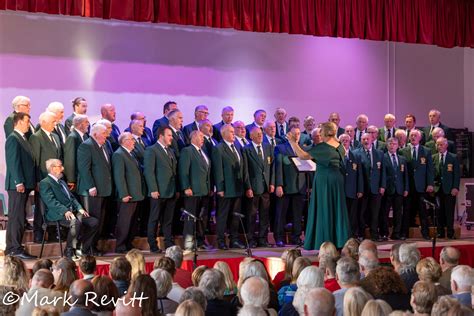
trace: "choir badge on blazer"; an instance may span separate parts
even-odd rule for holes
[[[426,164],[426,158],[424,157],[420,157],[420,163],[422,164]]]
[[[447,167],[447,171],[449,172],[453,172],[453,164],[448,164]]]
[[[269,155],[267,158],[267,164],[269,164],[270,166],[271,162],[271,158]]]
[[[381,162],[377,162],[376,165],[377,163],[377,168],[380,169],[381,169]]]
[[[400,167],[400,171],[403,172],[404,172],[404,164],[401,164]]]
[[[355,172],[357,169],[357,164],[356,163],[352,163],[352,168]]]

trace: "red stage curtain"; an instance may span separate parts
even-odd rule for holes
[[[67,15],[148,22],[203,26],[219,28],[232,28],[245,31],[283,33],[366,39],[371,40],[429,44],[444,47],[474,47],[474,0],[289,0],[0,0],[0,9]]]

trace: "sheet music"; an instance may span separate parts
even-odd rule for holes
[[[316,171],[316,163],[312,160],[303,160],[297,157],[291,157],[292,162],[294,163],[297,168],[299,172],[312,172]]]

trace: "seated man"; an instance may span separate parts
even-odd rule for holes
[[[98,220],[90,216],[82,207],[69,189],[65,181],[61,179],[63,175],[62,173],[64,169],[60,160],[56,159],[50,159],[46,161],[46,167],[48,171],[48,175],[39,183],[41,199],[45,205],[45,215],[47,221],[60,221],[60,226],[65,226],[70,228],[68,234],[65,256],[69,258],[76,259],[75,249],[78,244],[78,237],[81,236],[82,248],[82,253],[89,253],[91,250],[91,244],[97,232],[98,224]]]

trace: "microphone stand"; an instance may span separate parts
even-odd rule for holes
[[[197,267],[197,256],[198,258],[197,249],[198,249],[197,244],[197,220],[198,220],[197,216],[194,215],[187,211],[183,209],[182,210],[182,214],[186,215],[189,218],[186,220],[193,220],[194,231],[193,234],[193,269],[194,271]]]
[[[243,222],[243,218],[246,216],[242,214],[237,212],[234,212],[234,215],[239,217],[239,218],[242,228],[244,234],[244,238],[246,246],[246,253],[247,257],[253,257],[252,252],[247,236],[244,223]]]
[[[436,202],[434,203],[425,199],[423,199],[423,200],[428,207],[432,209],[433,209],[433,225],[435,226],[436,230],[436,231],[432,239],[432,257],[435,258],[435,252],[437,240],[438,231],[437,230],[438,229],[437,224],[437,215],[436,215],[439,208],[439,201],[436,197]]]

